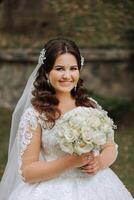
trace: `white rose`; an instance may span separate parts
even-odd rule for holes
[[[92,128],[97,129],[101,124],[101,122],[99,118],[95,116],[94,115],[91,119],[90,117],[90,121],[91,127],[94,127]]]
[[[102,127],[102,129],[104,132],[108,132],[110,129],[110,128],[109,124],[105,123],[104,123]]]
[[[76,142],[74,147],[75,151],[76,154],[80,155],[84,153],[90,152],[93,148],[94,147],[92,143],[88,144],[80,143]]]
[[[88,144],[90,144],[92,141],[92,130],[90,129],[85,129],[85,127],[82,127],[81,129],[81,133],[82,135],[81,136],[84,142]]]
[[[60,147],[62,150],[63,151],[70,154],[73,154],[74,150],[73,145],[74,144],[66,142],[63,138],[62,140],[59,140],[59,143]]]
[[[106,143],[107,139],[106,133],[105,135],[103,132],[97,131],[95,133],[94,131],[93,138],[93,143],[95,143],[97,145],[102,145]]]
[[[113,129],[109,129],[108,133],[107,134],[107,139],[110,140],[114,140],[114,130]]]
[[[70,143],[70,142],[74,142],[78,137],[79,135],[77,130],[74,129],[70,130],[68,129],[64,131],[64,136],[66,140],[66,141]]]
[[[78,129],[82,128],[80,127],[84,125],[85,121],[81,116],[76,116],[75,118],[75,116],[69,120],[69,125]],[[85,123],[85,125],[86,125],[86,124]]]

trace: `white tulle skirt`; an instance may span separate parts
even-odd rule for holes
[[[39,183],[34,184],[30,184],[22,182],[13,192],[10,196],[8,200],[132,200],[133,198],[129,192],[114,172],[109,168],[108,168],[101,171],[97,174],[93,176],[85,175],[87,176],[80,176],[74,173],[74,175],[70,173],[68,176],[66,172],[66,174],[54,179],[47,181]]]

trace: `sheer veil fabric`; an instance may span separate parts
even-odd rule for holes
[[[17,185],[20,183],[21,179],[18,172],[18,154],[17,139],[16,137],[20,122],[21,117],[24,111],[31,105],[32,91],[34,87],[33,84],[35,80],[37,72],[40,67],[44,62],[45,58],[46,60],[45,52],[46,54],[46,50],[44,47],[40,53],[38,60],[38,63],[36,67],[30,76],[28,80],[24,90],[16,106],[12,115],[12,119],[11,126],[9,144],[8,155],[8,159],[7,163],[2,179],[0,183],[0,200],[7,200],[9,196],[16,186]],[[82,67],[84,63],[84,59],[82,56],[81,58],[81,65]],[[44,159],[43,158],[40,152],[40,159]]]
[[[9,144],[8,155],[8,159],[7,163],[2,179],[0,183],[0,200],[7,200],[9,196],[13,190],[18,184],[21,180],[18,173],[18,159],[17,155],[18,150],[17,145],[17,141],[16,137],[18,128],[20,121],[20,119],[25,109],[29,107],[31,103],[32,93],[31,93],[33,89],[33,83],[36,77],[36,74],[41,64],[40,65],[38,61],[38,64],[30,76],[24,90],[22,95],[19,100],[16,106],[12,116],[11,128],[10,135]]]

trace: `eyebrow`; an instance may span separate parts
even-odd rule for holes
[[[60,65],[55,65],[54,68],[59,67],[64,67],[66,66]],[[78,67],[78,65],[71,65],[73,66],[68,66],[71,67]]]

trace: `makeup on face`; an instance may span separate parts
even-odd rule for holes
[[[79,69],[78,67],[76,58],[72,54],[66,53],[57,57],[56,61],[55,61],[53,69],[50,72],[48,76],[51,84],[58,92],[69,92],[76,86],[79,79]]]

